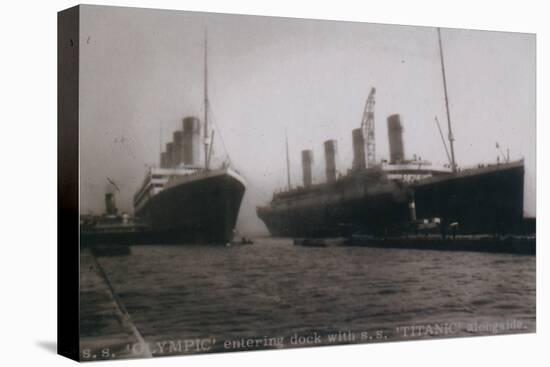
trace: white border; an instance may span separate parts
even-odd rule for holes
[[[70,365],[74,363],[51,352],[51,346],[56,340],[56,65],[56,12],[77,3],[70,1],[11,1],[3,3],[1,27],[2,118],[2,192],[5,204],[1,210],[3,234],[1,243],[2,319],[0,325],[0,365]],[[548,150],[542,143],[549,140],[545,133],[543,110],[550,98],[543,94],[544,86],[548,86],[548,74],[542,69],[549,60],[545,40],[550,38],[547,12],[543,1],[526,0],[513,2],[472,0],[439,1],[413,0],[356,1],[242,0],[199,0],[177,1],[96,1],[97,4],[253,14],[388,23],[529,32],[537,34],[537,134],[537,219],[539,224],[537,266],[538,288],[537,300],[538,318],[536,335],[505,336],[348,346],[342,346],[270,352],[256,352],[111,362],[101,362],[103,366],[175,366],[190,365],[211,366],[304,365],[332,366],[346,364],[366,366],[475,366],[479,365],[498,366],[543,365],[548,362],[548,319],[545,312],[549,278],[544,265],[549,260],[545,249],[548,233],[545,224],[547,209],[547,195],[541,188],[549,185],[542,161]]]

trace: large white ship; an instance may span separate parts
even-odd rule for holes
[[[150,167],[141,186],[134,195],[134,203],[135,215],[150,226],[156,241],[179,243],[227,243],[232,239],[241,203],[245,190],[245,180],[226,162],[217,168],[211,168],[211,162],[213,135],[208,126],[208,90],[206,41],[205,43],[204,118],[202,129],[200,120],[195,117],[183,118],[182,128],[174,131],[172,141],[166,144],[166,148],[160,155],[160,167]],[[201,162],[200,146],[204,147],[203,162]]]

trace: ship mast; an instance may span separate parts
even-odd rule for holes
[[[451,157],[451,164],[452,172],[456,172],[457,168],[456,164],[454,148],[454,137],[452,132],[452,128],[449,107],[447,88],[446,78],[442,45],[441,34],[439,26],[437,29],[438,33],[439,46],[441,66],[443,78],[443,82],[445,99],[446,113],[448,125],[448,137],[450,145]]]
[[[209,167],[209,146],[210,142],[208,126],[208,110],[209,106],[208,95],[208,75],[207,52],[207,32],[205,29],[204,50],[204,109],[205,107],[204,114],[204,145],[205,167],[208,171]]]
[[[291,188],[290,169],[289,151],[288,138],[287,131],[285,128],[285,134],[286,152],[287,178],[288,189],[290,192]]]

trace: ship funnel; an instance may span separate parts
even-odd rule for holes
[[[165,152],[161,152],[160,159],[160,167],[163,168],[168,168],[167,159],[167,153]]]
[[[302,156],[303,178],[303,183],[305,187],[310,187],[312,184],[312,173],[313,155],[313,151],[311,150],[303,150],[302,152]]]
[[[179,166],[182,161],[183,139],[183,132],[178,130],[173,133],[173,164],[175,167]]]
[[[402,135],[403,129],[400,118],[400,114],[392,114],[387,119],[388,133],[390,152],[390,163],[392,164],[399,163],[404,161],[404,148]]]
[[[366,168],[365,151],[365,141],[362,128],[357,128],[352,131],[353,154],[353,158],[352,169],[355,170],[361,170]]]
[[[181,160],[185,165],[194,165],[199,163],[200,156],[200,122],[198,118],[194,117],[188,117],[183,120],[183,140]]]
[[[173,144],[174,143],[170,142],[166,144],[166,164],[167,168],[173,168],[174,164],[173,157]]]
[[[328,140],[324,142],[325,161],[326,167],[325,166],[326,172],[326,178],[328,183],[336,182],[336,172],[337,140]]]
[[[105,194],[105,198],[106,214],[109,215],[116,215],[118,210],[116,206],[114,193],[107,193]]]

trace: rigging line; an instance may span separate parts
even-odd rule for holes
[[[205,107],[204,112],[204,149],[205,167],[208,171],[209,156],[208,158],[209,150],[208,148],[209,142],[208,113],[209,100],[208,99],[208,64],[207,60],[208,54],[207,34],[207,30],[205,27],[204,44],[204,103]]]
[[[208,121],[218,133],[218,137],[226,156],[230,166],[236,167],[232,160],[224,140],[222,132],[220,126],[218,125],[216,116],[213,109],[211,108],[210,97],[209,95],[211,94],[215,95],[216,93],[215,85],[207,85],[208,89],[208,94],[204,94],[209,97],[209,98],[204,101],[205,114],[205,118],[208,117]],[[205,69],[207,66],[205,63]],[[206,52],[206,46],[205,49]]]
[[[219,138],[222,143],[222,147],[228,160],[231,165],[238,170],[241,175],[245,178],[248,186],[250,188],[261,196],[269,199],[271,193],[267,191],[261,189],[257,186],[253,182],[248,174],[240,166],[238,167],[232,160],[228,150],[223,139],[223,135],[219,126],[216,122],[217,120],[213,110],[210,108],[210,121],[212,125],[217,130]]]
[[[232,160],[224,140],[222,132],[217,122],[217,120],[213,110],[209,108],[210,117],[210,121],[211,123],[218,132],[219,141],[221,141],[221,144],[230,165],[235,166]]]
[[[443,145],[445,149],[446,154],[449,161],[449,163],[452,167],[452,159],[449,153],[449,151],[447,147],[439,121],[436,115],[435,117],[435,121],[437,125],[442,141]]]
[[[263,190],[258,186],[256,186],[251,178],[240,166],[238,167],[232,160],[226,147],[225,143],[223,139],[223,135],[220,128],[216,122],[216,119],[213,111],[210,108],[210,121],[212,126],[217,130],[219,138],[221,142],[222,147],[229,162],[231,166],[238,170],[241,175],[245,178],[247,182],[247,186],[257,193],[263,198],[269,199],[270,195],[270,192]]]
[[[267,191],[263,190],[254,184],[249,175],[240,166],[238,167],[233,161],[226,146],[220,126],[218,125],[216,117],[214,112],[210,107],[209,113],[211,125],[217,130],[219,139],[220,139],[222,147],[229,162],[231,166],[238,170],[241,175],[246,179],[248,186],[261,196],[269,199],[271,193]]]
[[[120,194],[120,190],[119,188],[113,180],[108,177],[107,176],[107,181],[116,188],[116,189]]]
[[[239,171],[240,174],[244,176],[247,181],[248,185],[252,188],[263,197],[269,198],[269,193],[258,188],[256,185],[252,184],[252,180],[250,178],[241,167],[236,165],[232,159],[224,139],[220,126],[217,122],[217,117],[214,110],[211,107],[211,103],[208,103],[208,110],[209,122],[218,133],[218,137],[224,152],[225,157],[227,157],[229,164],[234,168]],[[211,94],[216,94],[215,87],[211,85],[210,88]]]

